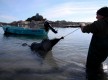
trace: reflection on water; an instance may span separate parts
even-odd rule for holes
[[[107,72],[108,72],[108,64],[104,63],[103,66],[104,71]]]
[[[27,38],[20,36],[3,36],[3,34],[0,34],[0,80],[87,80],[86,76],[85,67],[87,52],[89,46],[91,35],[92,34],[84,34],[79,30],[67,36],[62,40],[55,45],[52,50],[44,55],[44,58],[43,56],[39,56],[39,53],[35,52],[32,52],[28,46],[24,47],[23,45],[22,47],[22,43],[26,43],[30,45],[33,42],[41,42],[42,40],[43,39],[31,38]],[[58,30],[58,34],[55,34],[51,32],[48,33],[48,38],[51,39],[56,37],[57,38],[66,35],[76,29],[73,28],[57,28]],[[107,78],[108,76],[105,74],[108,74],[108,58],[104,63],[104,69],[105,73],[98,76],[97,78],[96,74],[94,74],[92,80],[95,76],[95,80],[108,80]],[[89,77],[88,77],[89,78],[88,80],[92,79]]]
[[[108,74],[104,73],[98,74],[100,73],[96,74],[92,73],[92,75],[89,75],[87,78],[87,80],[108,80],[107,75]]]
[[[32,36],[28,35],[30,36],[24,35],[20,35],[8,34],[4,34],[4,36],[9,37],[22,38],[29,39],[27,38],[34,39],[44,39],[49,37],[46,35],[36,36]]]
[[[105,73],[104,69],[101,68],[99,69],[92,70],[86,73],[87,80],[108,80],[108,78],[106,77],[108,77],[107,73]]]

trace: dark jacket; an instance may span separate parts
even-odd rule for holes
[[[86,33],[84,32],[90,33],[94,33],[92,34],[102,37],[100,36],[104,36],[108,35],[108,18],[106,18],[101,20],[95,21],[91,24],[84,27],[82,31],[82,32]]]
[[[86,67],[89,69],[93,68],[91,69],[95,68],[95,69],[99,67],[99,65],[100,67],[102,63],[105,59],[106,61],[106,59],[108,55],[108,18],[107,18],[100,20],[96,21],[91,24],[84,27],[82,31],[82,32],[86,33],[84,32],[89,33],[93,33],[93,34],[89,48],[87,59]]]

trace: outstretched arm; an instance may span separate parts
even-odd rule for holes
[[[51,26],[46,20],[44,24],[45,27],[50,29],[55,33],[57,33],[57,31],[53,28]]]

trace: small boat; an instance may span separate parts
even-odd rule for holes
[[[28,37],[28,35],[32,36],[36,36],[40,37],[43,36],[47,36],[49,31],[49,28],[52,32],[56,33],[58,32],[54,29],[53,29],[51,25],[46,21],[44,24],[44,27],[42,28],[34,28],[36,29],[32,28],[19,27],[21,26],[17,27],[19,26],[13,26],[9,25],[1,26],[3,28],[4,32],[4,34],[8,34],[9,36],[9,34],[18,35],[27,35]]]
[[[29,28],[19,27],[13,26],[7,25],[9,26],[2,26],[3,30],[4,30],[4,34],[11,34],[22,35],[26,35],[39,36],[46,36],[48,33],[48,31],[45,31],[44,27],[43,29],[39,28],[41,29],[35,29]]]

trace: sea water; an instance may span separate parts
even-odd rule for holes
[[[1,27],[0,30],[0,80],[86,80],[86,75],[85,71],[86,59],[89,46],[92,34],[91,33],[87,34],[88,33],[82,33],[80,29],[76,30],[78,28],[56,28],[57,31],[58,29],[58,33],[56,34],[52,33],[54,32],[49,31],[48,36],[49,39],[58,38],[59,38],[65,35],[64,39],[60,40],[52,49],[52,50],[48,52],[44,58],[43,58],[37,54],[39,53],[33,52],[32,52],[28,46],[22,46],[23,43],[26,43],[30,45],[33,42],[40,42],[43,40],[41,39],[33,38],[21,36],[5,36],[3,31]],[[104,69],[107,74],[108,67],[107,65],[108,63],[108,58],[104,63]],[[106,80],[108,79],[104,79],[102,80]],[[72,31],[77,30],[74,32]],[[69,35],[67,35],[68,33]],[[65,36],[66,34],[67,36]],[[71,33],[72,32],[74,33]],[[70,33],[72,34],[69,34]]]

